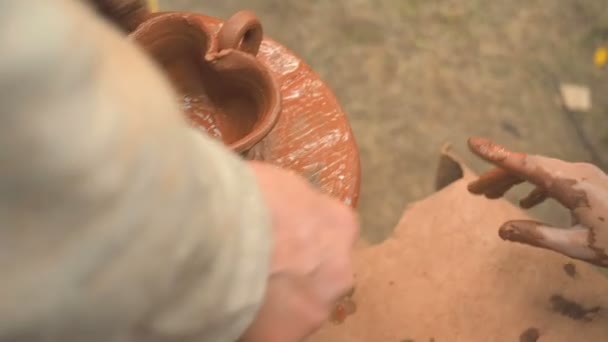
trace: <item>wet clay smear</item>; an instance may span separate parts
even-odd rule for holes
[[[563,266],[563,268],[564,270],[567,275],[573,278],[576,276],[576,267],[575,265],[571,263],[568,263]]]
[[[538,329],[531,327],[521,333],[519,340],[521,342],[537,342],[540,336]]]
[[[351,298],[347,297],[341,300],[336,306],[333,311],[331,317],[331,321],[336,324],[340,324],[344,322],[348,316],[353,315],[356,311],[356,304]]]
[[[561,314],[574,320],[592,321],[595,314],[596,314],[601,310],[600,306],[595,306],[590,308],[586,308],[580,304],[571,300],[567,299],[560,295],[553,295],[550,299],[553,311],[557,312]]]

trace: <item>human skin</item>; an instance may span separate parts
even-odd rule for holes
[[[487,139],[474,137],[467,142],[472,153],[497,166],[469,184],[468,188],[471,193],[485,196],[490,199],[500,198],[515,185],[527,182],[537,186],[531,193],[520,201],[520,206],[526,209],[534,207],[548,198],[554,199],[571,211],[573,222],[569,228],[554,227],[544,223],[530,220],[515,220],[504,223],[499,230],[499,234],[502,239],[546,249],[602,267],[608,267],[608,176],[596,166],[588,163],[573,163],[543,156],[511,151]]]
[[[272,221],[273,245],[266,294],[257,316],[242,338],[245,342],[292,342],[301,341],[319,328],[327,319],[336,302],[353,288],[354,281],[352,259],[353,246],[358,235],[359,227],[356,217],[350,208],[338,201],[313,189],[303,178],[267,164],[251,162],[250,165],[256,175]]]
[[[300,341],[315,331],[327,320],[337,300],[352,289],[354,280],[351,259],[351,252],[359,230],[357,219],[352,209],[334,199],[315,190],[300,176],[264,163],[250,162],[249,166],[255,175],[272,222],[271,230],[273,238],[267,286],[261,308],[251,325],[244,334],[242,340],[249,342],[291,342]],[[144,19],[147,12],[144,0],[90,0],[103,16],[125,31],[133,30],[138,22]]]

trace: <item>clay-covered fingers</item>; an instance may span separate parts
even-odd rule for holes
[[[501,197],[514,186],[522,183],[524,180],[514,175],[503,169],[495,168],[483,174],[476,180],[468,184],[468,191],[477,195],[483,195],[489,199],[496,199]],[[519,203],[522,208],[527,209],[531,208],[543,202],[549,197],[547,191],[541,187],[537,187],[528,194],[525,198],[521,199]]]
[[[544,172],[542,167],[529,159],[526,153],[510,151],[506,148],[491,141],[491,140],[479,137],[473,137],[468,140],[469,149],[476,155],[515,176],[526,181],[528,181],[538,186],[544,186],[547,182],[548,173]]]
[[[597,179],[605,176],[601,170],[591,164],[583,163],[571,163],[558,159],[535,155],[528,155],[524,153],[511,151],[485,138],[473,137],[468,140],[470,150],[485,160],[490,162],[514,177],[524,180],[536,185],[539,189],[534,191],[520,203],[522,207],[528,208],[541,202],[548,197],[552,197],[568,209],[573,210],[580,207],[586,205],[586,194],[584,190],[576,189],[574,185],[586,179]],[[503,184],[501,189],[501,184],[496,184],[492,191],[487,190],[485,193],[488,198],[494,198],[510,184]],[[478,185],[470,185],[475,189],[481,187]],[[491,183],[486,179],[484,183]]]
[[[504,223],[499,230],[499,234],[502,239],[542,248],[550,250],[567,256],[576,259],[582,260],[599,266],[608,267],[608,258],[604,253],[590,245],[590,230],[582,225],[578,225],[565,229],[552,227],[539,222],[528,220],[515,220]]]
[[[479,178],[468,185],[468,189],[472,194],[484,195],[488,198],[493,199],[502,197],[509,189],[515,185],[522,183],[522,179],[501,168],[495,168],[480,176]]]
[[[547,191],[539,187],[537,187],[532,191],[524,198],[519,201],[519,206],[525,209],[529,209],[545,201],[549,197]]]

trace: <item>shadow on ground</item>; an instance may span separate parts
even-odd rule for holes
[[[570,160],[592,161],[605,169],[608,162],[608,97],[602,95],[608,92],[608,70],[595,69],[592,59],[594,48],[608,42],[608,8],[604,0],[522,0],[500,1],[462,0],[341,0],[337,1],[235,0],[212,1],[160,0],[161,9],[196,11],[223,18],[241,9],[252,9],[259,15],[268,34],[303,57],[335,91],[351,121],[361,152],[363,176],[360,208],[363,224],[363,234],[369,241],[380,241],[389,234],[407,203],[420,199],[431,193],[440,145],[449,141],[478,172],[488,167],[472,157],[466,150],[466,138],[473,134],[489,137],[512,148]],[[568,114],[559,105],[557,90],[560,82],[582,83],[592,88],[593,110],[583,114]],[[548,203],[534,210],[533,214],[552,223],[567,225],[569,216],[554,204]],[[510,195],[512,200],[523,193],[521,189]]]

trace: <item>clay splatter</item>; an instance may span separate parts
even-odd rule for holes
[[[521,342],[537,342],[540,337],[540,333],[539,333],[538,329],[531,327],[521,333],[519,340]]]
[[[574,320],[578,320],[589,321],[593,320],[594,315],[598,313],[601,309],[600,306],[595,306],[590,308],[586,308],[580,304],[571,300],[565,298],[561,295],[553,295],[550,299],[551,304],[554,311],[559,313]]]
[[[570,263],[566,263],[563,267],[564,270],[567,275],[573,278],[576,276],[576,267],[574,264]]]
[[[347,317],[355,313],[356,311],[356,304],[352,299],[347,297],[340,301],[336,306],[331,316],[331,321],[337,324],[343,323]]]

